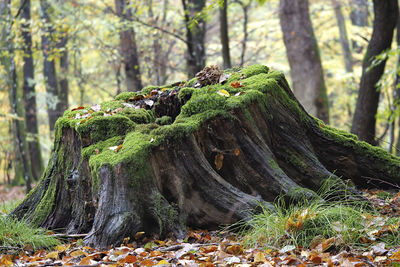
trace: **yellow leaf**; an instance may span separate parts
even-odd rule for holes
[[[0,261],[0,265],[5,266],[12,266],[13,264],[12,259],[12,255],[8,255],[5,254],[1,255]]]
[[[222,96],[229,97],[230,95],[228,91],[221,89],[223,90],[219,90],[217,93],[217,94]]]
[[[76,258],[82,256],[82,255],[87,256],[87,253],[81,250],[76,250],[70,253],[70,255],[71,257]]]
[[[266,260],[265,256],[263,252],[257,252],[257,253],[254,258],[254,262],[257,263],[261,262],[265,262]]]
[[[48,253],[45,258],[45,259],[49,259],[58,260],[59,258],[59,252],[57,251],[53,251],[49,253]]]
[[[56,246],[56,250],[60,252],[63,252],[70,248],[70,244],[66,245],[58,245]]]
[[[158,262],[157,265],[165,265],[169,264],[166,260],[162,260]]]

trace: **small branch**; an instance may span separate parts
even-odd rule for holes
[[[185,43],[186,45],[187,43],[187,41],[179,35],[164,29],[160,27],[155,25],[151,25],[136,18],[135,17],[132,21],[138,22],[139,23],[147,27],[153,28],[167,34],[172,36]]]
[[[396,184],[391,183],[378,178],[369,177],[365,176],[362,176],[362,178],[365,178],[372,181],[377,181],[381,183],[389,185],[395,188],[400,189],[400,186]]]
[[[79,238],[83,238],[87,236],[87,234],[64,234],[60,233],[62,234],[56,234],[50,235],[57,238],[66,238],[70,239]]]
[[[0,246],[0,251],[6,251],[4,250],[8,251],[13,250],[17,250],[21,251],[24,249],[22,248],[17,247],[5,246]]]

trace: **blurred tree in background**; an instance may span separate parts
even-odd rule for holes
[[[310,80],[318,80],[319,88],[327,93],[322,100],[313,93],[305,93],[304,100],[300,99],[306,107],[308,102],[320,105],[325,113],[312,113],[334,126],[347,130],[351,129],[359,92],[363,92],[366,76],[371,75],[377,68],[381,70],[369,84],[374,93],[373,100],[359,100],[358,109],[372,103],[377,108],[368,113],[374,119],[368,128],[376,131],[370,139],[366,140],[382,146],[394,153],[399,153],[400,132],[399,85],[398,65],[399,59],[398,36],[395,32],[397,46],[391,44],[391,38],[386,38],[385,46],[378,50],[371,49],[380,13],[376,11],[378,2],[390,3],[391,12],[397,12],[397,1],[347,0],[308,0],[296,1],[296,5],[286,0],[200,0],[54,0],[0,0],[0,125],[0,178],[2,182],[27,183],[38,179],[49,156],[55,121],[68,108],[104,101],[123,91],[133,91],[152,84],[162,85],[191,78],[206,65],[218,65],[225,68],[261,63],[284,72],[293,83],[294,91]],[[395,27],[392,20],[386,28],[389,37]],[[294,64],[290,55],[305,57]],[[294,19],[298,17],[306,20],[307,24],[301,25]],[[306,57],[313,58],[311,65],[306,65]],[[299,41],[305,35],[308,41],[306,45]],[[361,136],[367,131],[352,131]],[[319,70],[310,70],[308,66],[317,66]],[[306,25],[305,30],[300,27]]]

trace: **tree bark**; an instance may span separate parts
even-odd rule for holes
[[[25,19],[26,22],[22,24],[21,28],[22,32],[22,38],[24,41],[24,55],[23,59],[24,63],[23,68],[23,92],[25,112],[25,120],[27,133],[30,137],[28,143],[29,148],[30,164],[32,170],[33,180],[38,180],[41,176],[43,169],[43,163],[40,146],[38,127],[36,98],[34,74],[34,67],[32,53],[32,39],[30,26],[31,14],[31,0],[21,0],[21,18]]]
[[[186,32],[187,56],[186,54],[187,62],[188,76],[193,77],[200,71],[205,67],[206,60],[205,45],[206,22],[205,21],[201,14],[205,6],[206,0],[182,0],[183,9],[184,13],[184,17]]]
[[[368,0],[351,0],[350,3],[352,10],[350,14],[350,18],[352,22],[353,25],[358,26],[368,26],[369,9],[368,8]]]
[[[329,122],[329,108],[321,61],[317,44],[309,15],[308,0],[300,0],[296,1],[286,0],[280,0],[279,16],[287,55],[291,70],[291,76],[293,83],[294,92],[296,96],[308,112],[327,123]]]
[[[127,6],[127,0],[115,0],[116,12],[117,15],[120,19],[123,26],[120,30],[120,51],[122,59],[124,66],[126,78],[126,86],[128,91],[138,91],[142,88],[142,84],[140,71],[139,56],[137,51],[137,47],[134,29],[132,25],[132,16],[133,16],[131,8]]]
[[[313,195],[312,190],[316,190],[328,179],[333,179],[344,188],[345,184],[339,177],[352,180],[356,186],[390,188],[400,183],[400,159],[379,148],[358,141],[354,135],[330,127],[308,114],[295,98],[284,76],[261,65],[257,65],[232,72],[224,88],[230,92],[230,97],[221,96],[211,90],[201,90],[193,88],[193,83],[188,82],[182,86],[180,82],[169,86],[170,90],[154,89],[159,92],[144,99],[133,100],[133,94],[124,93],[116,97],[115,110],[107,111],[109,106],[101,107],[105,116],[99,112],[89,119],[82,110],[68,111],[57,123],[57,133],[52,154],[44,176],[34,191],[13,211],[13,215],[49,229],[62,229],[69,234],[88,233],[84,240],[85,244],[98,247],[119,244],[126,237],[134,237],[137,231],[158,232],[161,236],[173,232],[178,237],[182,237],[187,226],[213,229],[247,218],[261,203],[272,209],[271,202],[282,193],[287,193],[295,199],[300,189],[300,198]],[[349,188],[348,194],[357,198],[358,190]],[[229,84],[240,81],[242,87],[234,88]]]
[[[398,55],[397,60],[396,70],[396,74],[393,93],[393,102],[394,108],[395,110],[400,108],[400,72],[399,74],[400,68],[400,55]],[[394,147],[394,154],[398,156],[400,156],[400,118],[397,118],[397,124],[398,122],[397,129],[397,139],[396,144]],[[396,29],[396,37],[397,49],[400,49],[400,15],[399,15],[397,20]],[[396,118],[393,122],[393,132],[392,134],[394,139],[395,126]]]
[[[224,70],[232,67],[231,63],[230,52],[229,42],[228,25],[228,16],[227,12],[228,4],[228,0],[223,0],[219,9],[220,27],[220,36],[222,48],[223,66]]]
[[[18,95],[18,88],[14,57],[14,44],[11,38],[13,35],[11,27],[13,18],[11,12],[11,1],[7,0],[5,8],[2,13],[2,17],[6,18],[5,33],[4,38],[10,38],[7,45],[8,55],[2,57],[2,62],[7,72],[6,78],[6,82],[8,89],[11,108],[11,113],[21,118],[24,118],[23,108],[21,106],[20,95]],[[20,164],[22,168],[23,177],[26,185],[27,193],[31,190],[32,173],[30,164],[28,144],[26,140],[26,133],[25,122],[17,119],[13,119],[14,143],[16,158],[21,161]],[[14,162],[15,171],[16,173],[19,166],[18,162]]]
[[[351,52],[349,43],[348,38],[345,21],[342,11],[340,0],[332,0],[332,4],[334,8],[336,18],[339,30],[340,39],[344,60],[346,72],[353,72],[353,60]]]
[[[59,84],[59,90],[58,95],[59,101],[57,105],[57,109],[61,114],[66,110],[68,109],[68,96],[69,92],[68,73],[69,68],[68,53],[67,42],[68,44],[68,34],[66,33],[60,33],[63,35],[61,40],[57,46],[61,51],[60,62],[59,64],[60,68],[60,72],[59,77],[60,75]]]
[[[372,144],[376,144],[375,136],[376,114],[378,108],[380,93],[380,89],[376,87],[376,84],[382,76],[386,62],[386,60],[382,60],[379,64],[373,67],[372,63],[375,57],[391,47],[394,29],[395,28],[399,12],[397,0],[390,0],[386,1],[374,0],[374,12],[375,16],[372,36],[370,41],[363,61],[361,83],[352,125],[351,132],[355,134],[362,140]]]
[[[55,42],[51,39],[54,32],[53,27],[51,23],[49,11],[50,5],[47,0],[40,0],[40,7],[41,17],[45,24],[42,29],[41,43],[44,59],[43,74],[45,79],[46,91],[46,95],[47,109],[49,121],[50,132],[52,133],[54,130],[55,123],[58,117],[59,117],[63,114],[57,110],[58,98],[58,85],[55,62],[54,58],[51,54],[51,52],[55,47]]]

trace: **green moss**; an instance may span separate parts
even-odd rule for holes
[[[280,170],[280,168],[276,161],[272,158],[270,158],[269,161],[270,167],[276,170]]]
[[[158,193],[155,193],[152,198],[154,202],[152,206],[152,210],[157,220],[159,227],[159,234],[163,236],[165,230],[170,230],[167,228],[169,228],[178,222],[178,213],[176,209],[168,203],[162,195]]]
[[[210,110],[223,110],[225,109],[226,97],[218,95],[219,94],[213,93],[205,93],[207,94],[193,95],[192,97],[182,108],[180,113],[186,116],[190,116]]]
[[[104,111],[110,111],[120,108],[124,107],[123,106],[120,101],[114,100],[112,101],[108,101],[101,103],[101,110]]]
[[[162,116],[161,118],[157,118],[155,121],[155,123],[159,124],[160,125],[168,125],[172,123],[172,118],[169,116]]]
[[[242,78],[242,77],[246,78],[262,73],[268,73],[269,69],[267,66],[259,64],[254,65],[250,66],[249,66],[240,70],[241,71],[236,72],[232,72],[232,75],[228,78],[227,82],[228,84],[232,82],[236,81]]]
[[[151,110],[130,108],[128,107],[129,108],[124,108],[122,112],[120,112],[120,115],[123,115],[127,117],[132,121],[136,123],[141,124],[153,122],[155,121],[155,118],[154,111]]]
[[[77,125],[73,128],[82,136],[89,136],[92,143],[105,140],[115,136],[123,135],[128,132],[133,130],[135,127],[135,123],[132,122],[128,117],[116,114],[112,116],[104,117],[95,117],[89,120],[82,124]]]
[[[130,99],[131,98],[132,98],[137,95],[137,92],[123,92],[119,94],[115,97],[116,100],[125,101]]]
[[[40,225],[51,212],[53,210],[55,203],[56,185],[57,179],[51,179],[48,187],[44,194],[44,195],[41,199],[40,203],[37,206],[33,214],[33,219],[32,217],[31,223],[34,225]]]
[[[150,94],[151,91],[154,90],[158,90],[161,88],[158,86],[147,86],[143,88],[140,92],[140,93],[145,94],[145,95]]]
[[[194,88],[185,87],[181,89],[180,90],[178,94],[178,98],[181,103],[183,103],[185,99],[190,99],[190,98],[195,90],[197,89]]]
[[[82,149],[81,154],[82,160],[89,159],[90,156],[98,154],[96,152],[97,150],[99,154],[100,153],[104,150],[114,146],[117,146],[123,143],[124,137],[125,136],[116,136],[103,141],[100,141],[94,144],[89,146]]]

